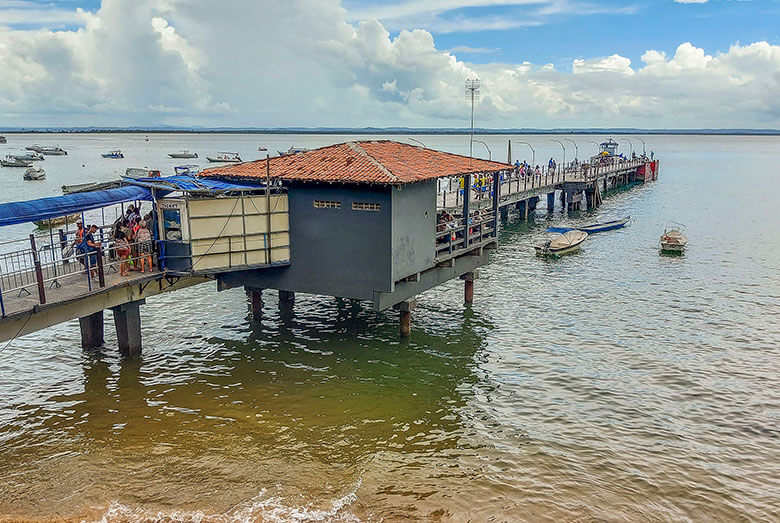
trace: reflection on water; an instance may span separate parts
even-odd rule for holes
[[[106,328],[106,348],[93,354],[80,351],[77,321],[20,338],[0,354],[0,515],[131,520],[405,520],[780,520],[777,486],[780,439],[777,347],[780,342],[780,243],[772,224],[780,223],[780,148],[775,137],[647,137],[663,155],[659,182],[609,194],[600,210],[570,214],[538,212],[526,223],[511,216],[501,232],[501,246],[476,282],[474,308],[464,308],[462,282],[454,281],[421,296],[409,342],[397,340],[397,312],[374,313],[364,304],[298,294],[293,310],[279,311],[276,295],[267,291],[263,320],[252,322],[242,289],[216,293],[212,282],[150,299],[142,309],[144,352],[140,360],[119,361],[113,329]],[[589,237],[580,253],[555,260],[537,259],[531,247],[547,226],[599,221],[627,215],[634,219],[629,228]],[[152,165],[167,152],[210,142],[212,150],[255,150],[259,141],[274,146],[269,137],[172,136],[152,137],[157,146],[117,145],[136,158],[152,147],[138,164]],[[658,238],[670,218],[688,225],[689,248],[683,257],[659,257]],[[59,139],[73,161],[95,144],[118,140],[118,136]],[[338,141],[339,137],[278,137],[279,149]],[[424,139],[429,146],[463,153],[462,137],[431,136]],[[42,187],[56,187],[59,161]],[[548,138],[524,137],[541,152]],[[486,137],[496,151],[507,137]]]

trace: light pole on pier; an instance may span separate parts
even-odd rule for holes
[[[630,147],[630,151],[629,156],[633,153],[633,145],[630,139],[626,138],[622,138],[622,140],[624,140],[629,143]]]
[[[563,163],[562,163],[564,171],[565,173],[565,158],[566,152],[565,145],[561,141],[553,139],[552,141],[557,143],[560,144],[563,150]]]
[[[518,143],[527,145],[532,151],[532,163],[531,167],[534,168],[535,168],[535,151],[533,147],[530,143],[521,141],[520,141],[516,143]]]
[[[409,137],[407,137],[407,140],[415,142],[421,145],[422,147],[427,148],[425,144],[422,142],[416,139]]]
[[[465,92],[467,99],[470,99],[471,103],[471,125],[470,138],[469,155],[473,159],[474,114],[474,108],[475,100],[479,98],[480,79],[467,79],[465,85]]]
[[[487,144],[484,141],[473,139],[474,142],[480,143],[485,146],[489,154],[489,158],[492,162],[492,153],[490,149]]]
[[[636,138],[642,142],[643,148],[643,156],[646,156],[646,144],[644,140],[640,137],[636,136]]]
[[[575,141],[571,139],[565,138],[562,139],[572,143],[574,145],[575,149],[575,160],[578,160],[579,158],[578,147]]]

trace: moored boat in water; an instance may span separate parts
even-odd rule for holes
[[[125,178],[139,178],[160,177],[161,173],[158,169],[139,168],[127,168],[125,174]]]
[[[198,152],[192,152],[188,150],[183,150],[178,152],[172,153],[168,153],[168,157],[176,159],[187,159],[198,158]]]
[[[630,222],[630,215],[624,218],[600,223],[593,224],[581,227],[548,227],[547,232],[561,233],[562,234],[573,230],[582,231],[591,234],[621,228]]]
[[[7,138],[4,136],[0,135],[0,144],[4,144],[7,143]]]
[[[537,255],[558,255],[570,253],[579,249],[583,241],[588,237],[588,232],[573,230],[564,233],[555,238],[534,246]]]
[[[226,162],[234,163],[238,163],[242,162],[238,152],[220,152],[215,156],[207,156],[207,161],[214,163],[228,163]]]
[[[23,161],[31,162],[32,161],[43,161],[45,158],[43,154],[36,152],[31,152],[23,154],[16,154],[8,155],[18,160]]]
[[[277,150],[279,156],[287,156],[309,151],[309,149],[300,147],[296,147],[292,146],[286,152]]]
[[[114,150],[107,153],[100,155],[104,158],[115,159],[121,159],[125,158],[121,150]]]
[[[31,149],[29,150],[34,150],[41,153],[45,155],[52,155],[56,156],[63,155],[67,155],[67,152],[61,148],[57,146],[58,147],[40,147],[40,150]]]
[[[31,167],[26,170],[23,176],[23,180],[41,180],[45,179],[46,175],[45,170],[41,168],[35,168]]]
[[[33,222],[37,227],[42,228],[49,228],[51,227],[69,224],[74,224],[80,219],[81,215],[80,213],[75,213],[64,216],[57,217],[44,220],[38,220]]]
[[[200,170],[198,165],[181,165],[174,167],[174,171],[176,175],[193,175],[197,174]]]
[[[687,238],[685,235],[685,226],[678,223],[671,222],[666,225],[664,232],[660,239],[660,250],[662,253],[673,254],[682,254],[686,248],[687,242]]]
[[[0,166],[7,167],[32,167],[32,162],[28,161],[20,160],[12,156],[8,155],[1,159],[0,160]]]

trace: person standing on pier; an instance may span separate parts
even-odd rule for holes
[[[98,277],[97,258],[97,253],[101,247],[101,243],[95,241],[94,236],[98,229],[97,225],[91,224],[88,231],[84,236],[79,249],[86,255],[89,256],[89,266],[92,277]]]

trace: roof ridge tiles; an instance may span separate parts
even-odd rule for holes
[[[365,158],[376,167],[384,174],[391,178],[392,181],[397,182],[399,181],[398,177],[396,176],[366,151],[356,142],[351,141],[346,144],[354,151]]]

